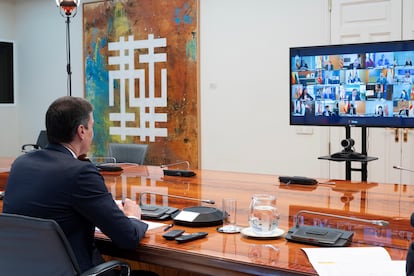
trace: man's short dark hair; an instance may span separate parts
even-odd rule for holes
[[[90,117],[90,113],[94,110],[92,106],[87,100],[79,97],[65,96],[57,99],[50,105],[46,113],[46,127],[48,139],[49,142],[57,144],[62,143],[68,143],[73,140],[79,126],[83,125],[87,128]]]

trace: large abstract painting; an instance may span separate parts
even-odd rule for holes
[[[189,161],[192,168],[197,168],[199,163],[198,56],[198,0],[109,0],[83,4],[83,42],[85,78],[85,97],[94,105],[95,136],[91,151],[92,156],[106,156],[108,142],[129,143],[144,143],[150,145],[145,163],[156,165],[185,161]]]

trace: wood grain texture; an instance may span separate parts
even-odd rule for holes
[[[115,199],[128,197],[139,202],[141,192],[150,192],[214,200],[216,208],[221,208],[221,198],[232,197],[238,200],[237,223],[243,227],[248,227],[247,216],[252,195],[259,193],[274,194],[277,198],[277,205],[280,215],[279,227],[286,231],[294,225],[295,218],[300,209],[365,219],[385,220],[390,223],[389,227],[380,227],[362,222],[301,213],[300,224],[332,227],[353,231],[354,237],[351,246],[357,247],[366,246],[382,246],[387,250],[393,260],[405,260],[408,247],[412,241],[414,228],[409,224],[413,208],[414,189],[411,185],[319,179],[319,184],[310,186],[298,185],[287,185],[279,182],[278,177],[274,175],[254,174],[201,170],[195,170],[197,176],[188,178],[180,177],[164,176],[161,168],[154,166],[138,166],[124,165],[124,171],[120,174],[103,173],[106,184]],[[290,242],[283,238],[259,240],[246,237],[241,234],[223,234],[216,231],[216,226],[199,228],[176,225],[171,229],[183,229],[188,232],[208,231],[207,238],[182,244],[162,238],[163,227],[149,230],[137,250],[127,251],[116,248],[105,235],[96,233],[96,244],[107,258],[119,258],[127,260],[136,268],[152,270],[162,275],[200,276],[205,275],[317,275],[301,248],[313,246]],[[197,202],[161,196],[143,196],[147,203],[172,206],[180,208],[199,205]],[[4,172],[5,180],[8,172]],[[335,184],[322,184],[327,182]]]
[[[412,237],[413,229],[409,221],[413,207],[412,202],[414,195],[413,189],[406,185],[333,180],[335,184],[320,184],[311,186],[295,185],[288,185],[278,182],[278,176],[201,170],[196,170],[197,176],[188,178],[163,176],[162,169],[155,167],[146,167],[148,171],[139,173],[129,172],[127,168],[122,175],[115,177],[111,176],[105,177],[115,197],[126,197],[138,198],[137,193],[144,191],[158,192],[190,197],[215,200],[217,208],[221,208],[221,199],[225,197],[233,197],[238,200],[237,219],[238,224],[244,227],[248,226],[247,216],[252,195],[258,193],[274,194],[277,198],[277,205],[281,216],[279,227],[286,230],[293,226],[294,218],[299,210],[306,210],[366,219],[377,219],[386,220],[390,223],[389,227],[383,228],[361,222],[305,214],[301,214],[301,223],[331,227],[354,231],[353,246],[384,246],[394,260],[404,260]],[[265,274],[288,275],[315,275],[316,273],[301,248],[312,246],[288,242],[284,238],[265,240],[254,240],[239,234],[222,234],[217,232],[215,226],[201,228],[185,227],[177,225],[172,229],[183,229],[187,232],[206,231],[210,234],[206,239],[180,244],[162,239],[163,229],[150,230],[139,248],[133,253],[115,249],[103,236],[97,236],[97,242],[103,252],[110,255],[193,273],[204,273],[208,275],[261,275]],[[159,196],[152,198],[152,204],[167,205],[181,208],[197,205],[197,203]],[[321,183],[328,181],[320,179]]]

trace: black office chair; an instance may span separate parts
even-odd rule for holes
[[[117,163],[132,163],[141,165],[144,164],[148,148],[148,144],[129,144],[113,143],[109,143],[108,152],[108,156],[114,157]]]
[[[69,243],[59,225],[53,220],[36,218],[13,214],[2,213],[0,216],[0,274],[17,276],[24,275],[79,275],[83,276],[90,275],[101,275],[106,272],[116,269],[120,269],[121,275],[130,275],[130,268],[127,263],[116,260],[106,262],[81,273],[75,256]]]
[[[21,150],[26,153],[30,151],[44,148],[48,143],[47,135],[46,130],[41,130],[38,136],[37,140],[35,144],[23,144]]]

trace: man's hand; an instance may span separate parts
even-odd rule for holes
[[[123,211],[126,216],[130,217],[134,217],[138,219],[142,218],[141,217],[141,209],[138,204],[135,203],[135,202],[128,198],[124,198],[126,199],[121,203],[118,203],[118,207]]]

